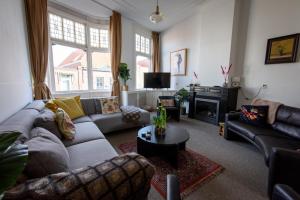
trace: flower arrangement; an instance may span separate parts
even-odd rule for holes
[[[224,66],[224,68],[221,64],[222,75],[224,76],[224,82],[223,86],[226,87],[228,86],[228,79],[229,75],[232,65],[231,63],[229,67]]]

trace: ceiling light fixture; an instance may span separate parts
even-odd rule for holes
[[[156,24],[157,23],[161,22],[163,20],[163,16],[161,12],[159,11],[158,0],[157,1],[156,11],[151,14],[149,18],[151,22]]]

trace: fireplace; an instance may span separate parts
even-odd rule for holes
[[[193,118],[200,120],[211,123],[216,125],[220,122],[224,122],[225,118],[225,114],[231,111],[235,111],[236,109],[237,98],[238,92],[238,88],[211,87],[199,86],[195,87],[191,87],[189,98],[189,110],[188,117]]]
[[[208,99],[200,98],[195,98],[195,99],[194,117],[197,119],[215,124],[217,124],[219,120],[219,108],[220,102],[217,100]]]

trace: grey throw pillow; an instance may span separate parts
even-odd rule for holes
[[[59,139],[44,128],[34,128],[31,132],[31,139],[24,143],[28,146],[29,153],[29,157],[24,171],[27,176],[31,178],[37,178],[45,176],[50,174],[62,172],[69,170],[70,160],[69,155],[65,147]]]
[[[40,127],[45,129],[57,136],[60,139],[62,139],[62,136],[60,132],[57,124],[55,120],[55,113],[48,109],[45,109],[41,111],[39,115],[35,120],[34,123],[34,127]]]

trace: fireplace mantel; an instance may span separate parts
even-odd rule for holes
[[[199,86],[194,88],[190,90],[189,109],[189,117],[197,119],[211,123],[217,125],[219,122],[223,122],[225,118],[225,114],[236,109],[238,90],[238,88],[213,87]]]

